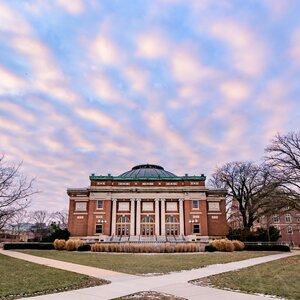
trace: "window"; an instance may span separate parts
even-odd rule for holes
[[[193,200],[192,203],[192,208],[195,209],[199,208],[199,201],[197,200]]]
[[[193,234],[200,234],[200,224],[193,224]]]
[[[275,223],[279,223],[280,221],[279,215],[278,214],[274,214],[276,215],[273,215],[273,222]]]
[[[285,222],[287,223],[291,223],[291,214],[286,214],[285,217]]]
[[[96,224],[96,234],[103,234],[103,224]]]
[[[297,217],[297,223],[300,223],[300,217]]]
[[[154,223],[154,218],[149,216],[147,216],[142,219],[142,223]]]
[[[292,226],[288,226],[287,229],[287,233],[289,234],[293,234],[293,230]]]
[[[174,216],[170,216],[166,218],[166,223],[178,223],[178,218]]]
[[[127,216],[123,216],[118,218],[117,223],[130,223],[130,221],[128,217]]]
[[[103,200],[97,200],[97,209],[103,209]]]

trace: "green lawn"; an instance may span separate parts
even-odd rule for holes
[[[41,294],[51,293],[68,290],[104,284],[109,282],[93,278],[87,276],[65,271],[43,266],[20,260],[3,255],[0,254],[0,299],[13,299]]]
[[[220,288],[239,290],[250,293],[259,293],[272,295],[286,298],[287,299],[300,299],[300,255],[291,257],[270,262],[255,266],[240,270],[212,276],[194,281],[192,283],[200,285],[211,285]]]
[[[125,273],[134,274],[161,273],[166,273],[174,271],[189,270],[194,268],[198,268],[213,264],[225,263],[274,254],[279,252],[259,252],[251,251],[220,253],[176,254],[157,254],[153,255],[133,254],[120,254],[98,253],[83,253],[52,250],[22,250],[21,252],[38,256],[76,263]]]

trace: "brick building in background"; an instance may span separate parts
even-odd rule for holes
[[[205,185],[206,178],[203,174],[199,176],[178,176],[165,170],[160,166],[147,164],[135,166],[130,170],[118,176],[98,176],[93,173],[90,177],[90,186],[86,188],[69,188],[67,192],[69,196],[69,217],[68,228],[72,237],[78,237],[92,241],[103,241],[107,240],[118,241],[128,241],[149,240],[153,241],[176,240],[207,240],[211,238],[222,237],[226,235],[228,230],[226,220],[225,198],[227,190],[216,190],[208,189]]]
[[[273,226],[279,230],[281,236],[278,241],[286,243],[295,245],[300,247],[300,211],[293,208],[287,206],[287,207],[279,209],[275,209],[273,212],[269,212],[269,216],[261,216],[255,221],[251,230],[255,232],[259,228],[267,228]],[[241,214],[239,210],[239,203],[236,201],[232,201],[230,213],[230,216],[228,220],[229,227],[233,229],[243,228],[243,220]]]
[[[290,207],[286,207],[276,211],[270,216],[264,216],[258,219],[259,223],[256,221],[256,226],[266,227],[269,226],[273,226],[279,230],[281,235],[279,241],[284,242],[295,245],[300,247],[300,211],[293,209]]]

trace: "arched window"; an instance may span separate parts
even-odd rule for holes
[[[174,216],[169,216],[168,218],[167,216],[166,223],[178,223],[178,218]]]
[[[154,223],[154,218],[149,216],[147,216],[142,219],[142,223]]]
[[[129,223],[130,222],[128,217],[124,216],[123,216],[119,218],[118,217],[117,223]]]

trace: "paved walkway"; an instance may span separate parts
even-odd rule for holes
[[[30,255],[17,252],[0,250],[0,253],[13,257],[48,266],[105,279],[110,280],[112,284],[54,294],[38,296],[24,299],[43,300],[58,300],[62,299],[67,300],[105,300],[123,296],[141,291],[157,291],[193,300],[205,299],[206,300],[244,300],[275,299],[272,297],[246,294],[193,285],[188,283],[189,280],[206,277],[212,275],[235,270],[271,261],[290,256],[300,254],[293,252],[273,255],[223,264],[217,264],[202,268],[187,271],[175,272],[170,274],[150,277],[137,276],[121,273],[70,263]]]

